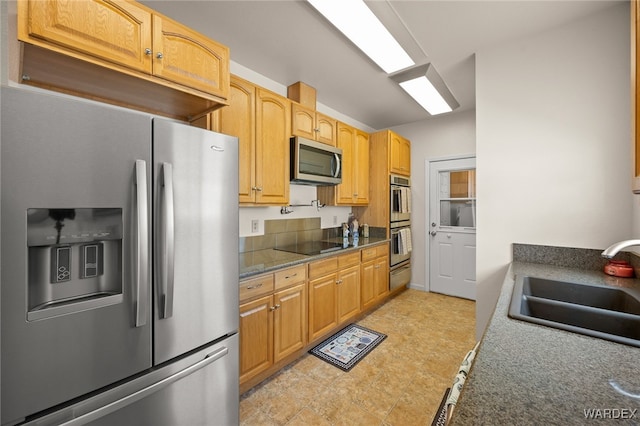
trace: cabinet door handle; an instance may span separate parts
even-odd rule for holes
[[[277,304],[269,308],[270,311],[274,311],[279,308],[280,308],[280,304]]]
[[[156,56],[158,59],[162,59],[163,57],[163,53],[161,52],[157,52]]]
[[[263,283],[259,283],[259,284],[247,286],[246,288],[247,290],[259,288],[263,286]]]
[[[149,56],[150,55],[152,54],[152,50],[149,48],[145,48],[145,52],[144,50],[145,55]]]
[[[336,284],[341,284],[343,281],[344,280],[336,280]]]

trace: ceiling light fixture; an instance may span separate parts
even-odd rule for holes
[[[388,74],[416,64],[380,21],[366,5],[363,0],[307,0],[317,10]]]
[[[390,76],[392,80],[396,81],[407,93],[431,115],[435,115],[451,111],[459,107],[459,104],[445,83],[435,69],[432,64],[427,64],[415,67],[405,71],[400,72]]]

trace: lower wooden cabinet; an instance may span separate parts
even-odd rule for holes
[[[361,309],[364,310],[382,301],[389,293],[389,269],[388,244],[379,245],[379,246],[362,250],[361,279]]]
[[[337,325],[337,272],[334,272],[320,278],[313,279],[309,281],[309,340],[312,341],[325,334]]]
[[[338,325],[347,321],[357,315],[360,311],[360,252],[356,252],[310,263],[309,268],[309,341],[312,341],[324,335]]]
[[[360,268],[359,264],[340,271],[338,274],[337,296],[338,314],[338,323],[343,323],[357,315],[360,311]]]
[[[274,294],[274,305],[276,308],[274,311],[274,330],[273,334],[274,348],[274,362],[277,362],[298,350],[302,349],[306,344],[306,336],[307,332],[306,321],[306,316],[307,306],[306,301],[307,295],[305,283],[285,290],[280,291]]]
[[[306,282],[277,292],[271,295],[240,305],[240,323],[239,327],[240,341],[240,379],[241,383],[268,369],[272,365],[294,352],[305,347],[306,343],[306,310]]]
[[[267,296],[240,306],[240,321],[239,325],[240,345],[240,383],[268,369],[273,363],[273,316],[272,312],[273,302],[273,296]]]
[[[353,320],[365,310],[385,300],[389,293],[388,244],[385,243],[295,266],[245,280],[240,283],[240,297],[243,302],[240,306],[240,385],[246,390],[283,366],[290,360],[320,339],[326,337],[340,326]]]

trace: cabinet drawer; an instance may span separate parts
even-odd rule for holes
[[[275,289],[281,289],[293,284],[305,282],[306,278],[306,265],[303,264],[298,266],[286,269],[281,271],[275,272]]]
[[[272,274],[259,277],[240,282],[240,288],[239,297],[241,301],[249,299],[254,297],[273,292],[274,288],[274,275]]]
[[[356,251],[356,252],[339,256],[338,259],[338,265],[340,269],[354,265],[359,264],[360,262],[360,252]]]
[[[309,264],[309,277],[310,279],[322,276],[335,271],[338,269],[338,257],[332,257],[326,259],[313,262]]]
[[[372,247],[370,248],[362,249],[361,252],[361,258],[363,262],[374,259],[377,255],[377,249],[376,247]]]
[[[389,245],[386,243],[375,247],[376,249],[376,257],[387,256],[389,253]]]

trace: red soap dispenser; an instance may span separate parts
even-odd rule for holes
[[[634,277],[634,270],[632,266],[627,262],[623,260],[610,260],[604,267],[604,273],[612,276],[621,277]]]

